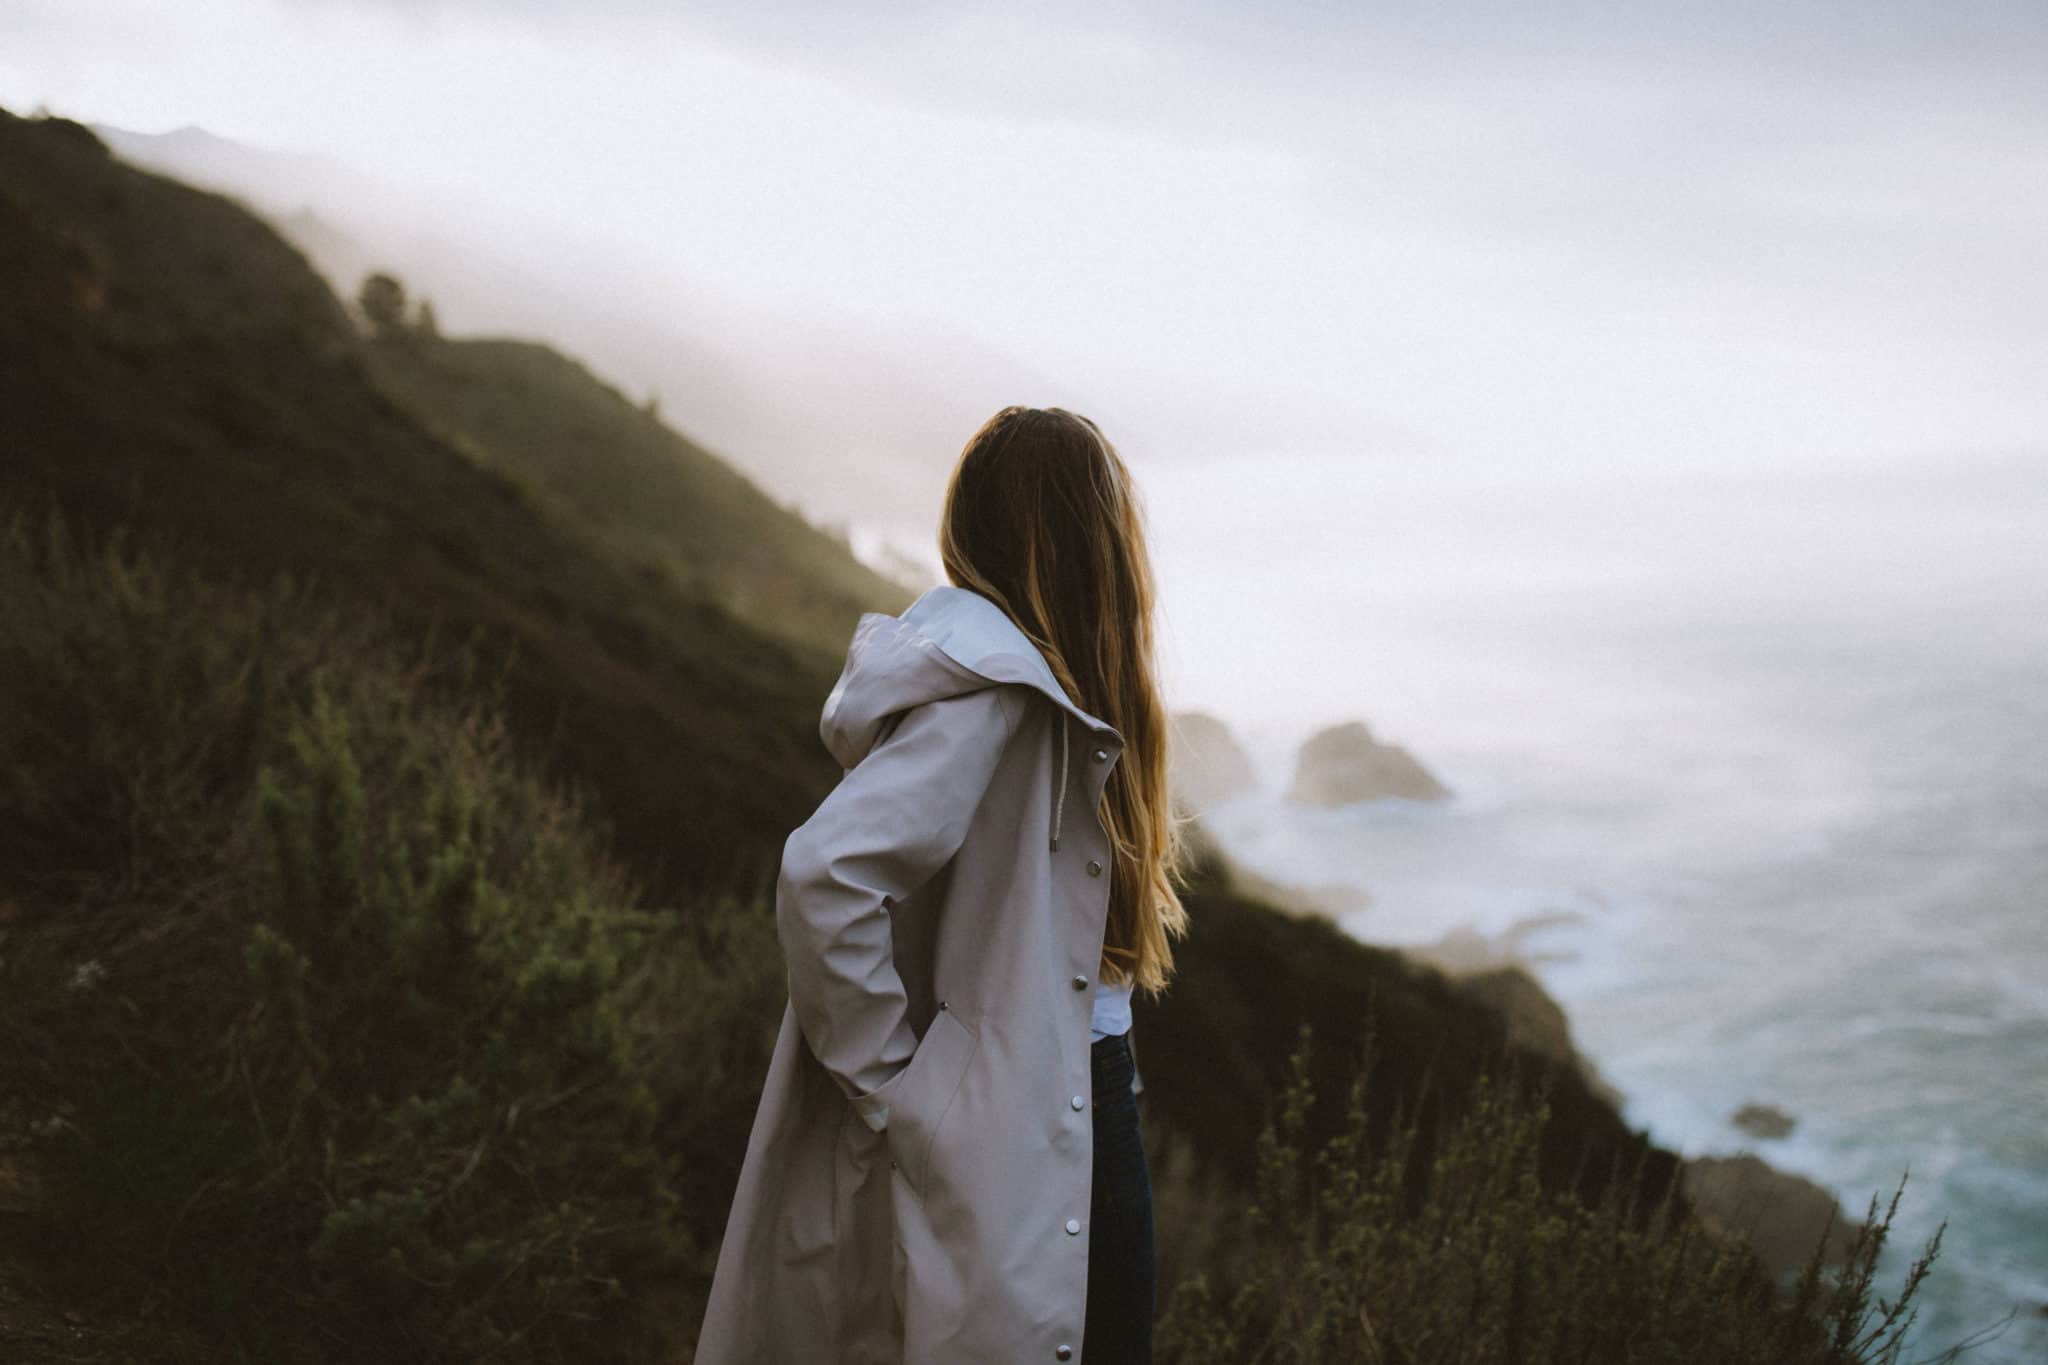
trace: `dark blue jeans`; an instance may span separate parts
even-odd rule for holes
[[[1087,1296],[1082,1353],[1086,1365],[1150,1365],[1156,1270],[1151,1191],[1133,1086],[1134,1062],[1127,1035],[1112,1035],[1092,1043],[1094,1156],[1092,1183]]]

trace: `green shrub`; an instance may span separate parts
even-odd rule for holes
[[[1791,1299],[1781,1299],[1747,1247],[1710,1238],[1667,1197],[1654,1209],[1636,1206],[1633,1181],[1610,1181],[1608,1196],[1591,1207],[1566,1193],[1545,1194],[1537,1164],[1548,1104],[1491,1075],[1480,1076],[1468,1106],[1443,1132],[1427,1171],[1415,1170],[1418,1124],[1400,1121],[1370,1150],[1364,1098],[1371,1068],[1369,1055],[1351,1085],[1340,1132],[1311,1154],[1303,1142],[1315,1093],[1309,1072],[1313,1029],[1303,1025],[1279,1103],[1260,1134],[1256,1188],[1222,1295],[1204,1270],[1176,1284],[1159,1329],[1160,1359],[1183,1365],[1349,1362],[1401,1365],[1543,1365],[1553,1362],[1761,1362],[1824,1365],[1896,1361],[1911,1317],[1906,1306],[1938,1252],[1938,1232],[1895,1302],[1870,1303],[1870,1283],[1892,1214],[1868,1222],[1838,1275],[1823,1277],[1820,1243]]]
[[[677,1328],[655,1320],[655,1287],[705,1272],[725,1210],[719,1159],[743,1145],[772,1028],[782,980],[771,917],[760,904],[721,899],[685,914],[634,909],[640,890],[604,850],[604,828],[577,799],[544,785],[515,752],[470,659],[450,651],[403,656],[371,623],[328,611],[284,579],[258,589],[189,578],[162,549],[78,545],[56,519],[35,536],[17,518],[0,544],[0,817],[21,833],[0,873],[26,914],[0,965],[0,1092],[23,1096],[47,1190],[34,1235],[70,1270],[73,1293],[145,1302],[225,1357],[268,1360],[647,1359]],[[699,1137],[720,1157],[696,1160]]]

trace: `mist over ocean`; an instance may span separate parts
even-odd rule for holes
[[[1928,1352],[2019,1310],[2001,1337],[1968,1358],[2016,1364],[2048,1355],[2048,474],[2005,464],[1992,471],[1738,485],[1595,502],[1567,492],[1445,499],[1414,518],[1357,516],[1359,556],[1385,571],[1308,590],[1284,569],[1206,587],[1258,618],[1255,649],[1224,679],[1184,636],[1177,653],[1254,755],[1262,788],[1207,813],[1224,845],[1262,873],[1307,884],[1350,883],[1374,898],[1345,925],[1366,941],[1422,945],[1460,928],[1497,936],[1524,925],[1519,947],[1569,1014],[1578,1046],[1626,1097],[1628,1120],[1688,1155],[1746,1149],[1828,1186],[1855,1218],[1909,1175],[1879,1287],[1890,1295],[1942,1217],[1950,1220],[1913,1341]],[[1321,725],[1355,717],[1409,749],[1456,792],[1444,805],[1391,801],[1321,811],[1282,802],[1296,743]],[[1798,1122],[1788,1139],[1757,1140],[1729,1120],[1750,1101],[1781,1107]],[[1306,698],[1299,715],[1277,717],[1230,692],[1263,669],[1273,692]],[[1600,549],[1659,540],[1637,577],[1603,574]],[[1171,488],[1168,510],[1193,516],[1192,489]]]

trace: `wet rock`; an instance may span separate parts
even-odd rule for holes
[[[1248,755],[1222,719],[1201,711],[1186,711],[1173,714],[1174,740],[1169,749],[1169,785],[1175,801],[1184,809],[1198,814],[1256,787],[1255,771]]]
[[[1378,742],[1363,722],[1353,721],[1319,730],[1301,746],[1286,800],[1305,804],[1335,806],[1392,797],[1440,801],[1452,793],[1403,748]]]
[[[1733,1114],[1731,1121],[1739,1129],[1752,1136],[1763,1139],[1777,1139],[1789,1136],[1797,1122],[1783,1111],[1773,1106],[1756,1103],[1746,1103]]]

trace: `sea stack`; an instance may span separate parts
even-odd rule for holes
[[[1377,741],[1363,721],[1351,721],[1319,730],[1300,747],[1287,801],[1328,807],[1386,798],[1441,801],[1452,793],[1404,749]]]
[[[1173,714],[1174,741],[1169,750],[1169,784],[1176,801],[1185,809],[1199,815],[1217,804],[1254,789],[1256,777],[1249,757],[1222,719],[1202,711],[1182,711]]]
[[[1792,1132],[1796,1121],[1782,1110],[1774,1106],[1752,1102],[1745,1104],[1732,1115],[1732,1125],[1751,1136],[1767,1140],[1784,1138]]]

